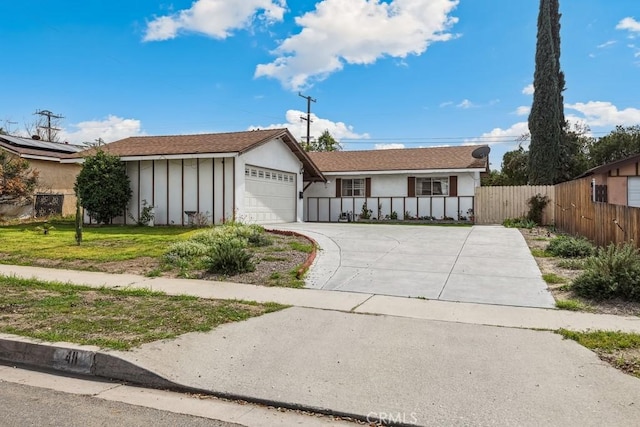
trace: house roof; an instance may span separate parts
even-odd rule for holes
[[[595,167],[585,172],[581,175],[575,179],[578,179],[593,175],[598,174],[606,173],[613,169],[620,168],[618,167],[624,166],[630,163],[640,162],[640,154],[635,154],[635,155],[603,165]]]
[[[44,157],[53,160],[64,158],[71,154],[84,150],[87,147],[64,143],[57,143],[26,138],[22,138],[8,135],[0,135],[0,147],[21,157]]]
[[[323,175],[287,129],[262,130],[209,134],[154,136],[141,136],[131,137],[104,145],[100,149],[120,157],[144,157],[176,155],[183,155],[233,153],[241,154],[275,139],[281,139],[304,165],[304,180],[309,181],[324,181]],[[95,154],[97,149],[94,148],[83,152],[74,154],[68,158],[80,158]]]
[[[440,147],[426,148],[352,151],[314,152],[308,154],[323,173],[340,172],[375,171],[425,170],[460,169],[486,169],[488,162],[488,157],[480,159],[475,158],[471,155],[479,146]]]

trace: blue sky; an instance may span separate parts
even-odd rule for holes
[[[0,126],[18,131],[35,119],[34,110],[47,109],[64,116],[62,137],[70,142],[92,141],[100,137],[108,142],[129,136],[236,131],[254,128],[287,127],[300,139],[307,131],[300,117],[307,106],[299,91],[318,100],[312,106],[314,136],[327,129],[349,150],[482,143],[492,144],[491,166],[498,169],[504,152],[517,146],[516,139],[527,131],[526,120],[532,97],[529,88],[533,78],[538,0],[342,0],[304,1],[267,0],[81,1],[20,0],[0,2],[0,37],[4,61],[0,76],[4,100],[0,108]],[[562,67],[566,75],[565,114],[569,119],[589,124],[594,136],[604,135],[617,125],[640,125],[640,4],[635,0],[559,0],[562,16]]]

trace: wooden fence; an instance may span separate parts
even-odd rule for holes
[[[538,194],[549,197],[550,201],[544,212],[543,221],[546,225],[555,223],[555,186],[488,186],[476,188],[475,195],[475,202],[474,211],[476,224],[502,224],[506,218],[519,218],[525,216],[529,212],[528,200]]]
[[[598,202],[593,202],[592,196],[591,181],[589,177],[556,185],[555,218],[555,225],[558,230],[574,235],[581,235],[601,246],[605,246],[611,243],[619,243],[627,241],[634,241],[637,247],[640,239],[640,208],[630,207]]]

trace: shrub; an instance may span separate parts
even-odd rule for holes
[[[557,266],[564,269],[573,270],[583,270],[585,266],[585,260],[583,259],[565,259],[557,261]]]
[[[122,215],[132,195],[129,178],[126,172],[126,165],[118,157],[99,150],[95,155],[86,157],[81,170],[77,177],[74,189],[76,194],[80,199],[83,207],[87,210],[89,216],[97,222],[107,224],[115,217]]]
[[[506,218],[503,222],[503,226],[509,228],[522,228],[531,229],[535,227],[536,223],[525,218]]]
[[[541,194],[537,194],[528,200],[528,204],[530,209],[527,215],[527,219],[537,224],[542,224],[543,213],[550,200],[547,196],[542,196]]]
[[[640,301],[640,255],[637,249],[630,243],[620,245],[611,244],[606,248],[599,248],[595,256],[588,258],[585,264],[585,270],[573,283],[572,288],[576,294],[588,298],[599,300],[618,298],[631,301]]]
[[[593,255],[595,248],[586,238],[578,238],[567,236],[558,236],[551,240],[546,250],[555,256],[566,258],[581,258]]]
[[[209,272],[228,275],[233,275],[241,273],[253,271],[255,267],[251,260],[251,254],[245,249],[246,245],[242,240],[235,238],[223,238],[214,243],[210,248],[207,263],[207,269]]]
[[[165,255],[169,259],[181,258],[192,259],[202,256],[207,255],[208,248],[205,244],[192,240],[187,240],[174,243],[170,245]]]

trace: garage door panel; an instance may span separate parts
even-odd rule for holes
[[[628,180],[628,205],[634,207],[640,207],[640,177],[630,177]]]
[[[261,223],[294,222],[296,218],[296,174],[279,171],[274,171],[248,165],[245,170],[245,214],[248,222]]]

